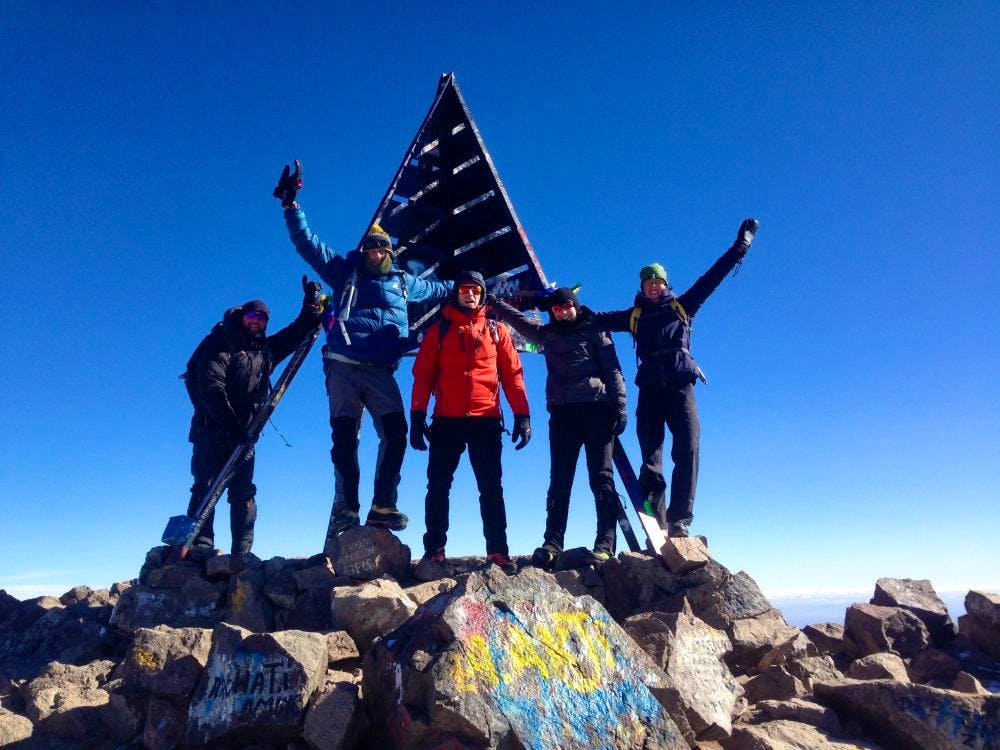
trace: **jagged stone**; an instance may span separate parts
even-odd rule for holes
[[[984,750],[1000,747],[1000,695],[973,696],[913,683],[905,684],[890,680],[872,681],[845,681],[835,683],[819,683],[814,687],[817,697],[831,704],[842,720],[846,717],[857,721],[869,736],[889,747],[919,750],[953,750],[957,748]]]
[[[444,578],[439,580],[431,581],[408,587],[404,590],[406,594],[418,607],[438,594],[451,590],[456,584],[455,579]]]
[[[205,562],[205,577],[212,581],[217,581],[228,580],[232,573],[232,560],[231,555],[226,554],[224,555],[220,554],[209,558]]]
[[[703,566],[712,559],[705,545],[699,537],[680,538],[676,537],[669,537],[661,549],[661,553],[668,568],[673,573],[682,575]]]
[[[264,593],[275,606],[287,609],[294,608],[299,591],[295,583],[292,571],[288,571],[288,575],[281,573],[268,577],[263,589]]]
[[[189,560],[179,562],[151,569],[146,577],[146,585],[153,588],[178,589],[195,579],[202,579],[205,568],[200,564]]]
[[[752,678],[744,686],[745,696],[751,705],[764,700],[789,700],[802,697],[808,692],[802,681],[791,673],[782,665],[773,665]]]
[[[883,606],[899,607],[911,612],[921,620],[927,628],[933,645],[941,647],[951,643],[956,637],[955,627],[943,602],[937,595],[929,580],[881,578],[877,582],[871,603]]]
[[[719,584],[712,582],[688,591],[686,595],[696,616],[718,629],[728,630],[736,620],[756,617],[772,609],[770,604],[753,579],[743,571],[728,576]]]
[[[94,591],[88,586],[83,585],[74,587],[59,597],[60,604],[67,606],[80,602],[87,598]]]
[[[303,728],[303,736],[308,745],[316,750],[347,750],[355,746],[356,741],[367,727],[367,723],[361,703],[358,687],[350,673],[332,670],[327,673],[324,687],[318,693],[307,712]]]
[[[845,629],[842,624],[829,622],[806,625],[801,631],[817,646],[820,653],[831,656],[838,662],[854,658],[854,645],[849,641],[845,640]]]
[[[787,720],[811,725],[835,735],[841,733],[842,729],[835,712],[830,708],[802,698],[795,698],[787,701],[766,700],[760,701],[739,717],[739,724],[759,724],[771,721]]]
[[[212,630],[196,628],[172,628],[163,624],[152,629],[141,628],[136,631],[132,645],[125,658],[116,670],[115,676],[123,680],[126,689],[143,690],[165,698],[185,699],[192,694],[206,665],[212,643]]]
[[[732,650],[725,657],[726,663],[736,672],[754,672],[764,655],[795,634],[797,630],[788,624],[778,610],[771,609],[754,617],[734,620],[727,632],[732,643]]]
[[[188,745],[217,744],[281,743],[293,741],[299,737],[306,706],[325,676],[328,656],[325,638],[321,634],[298,631],[253,634],[246,630],[223,623],[214,628],[212,652],[190,705],[184,739]]]
[[[110,616],[110,612],[117,600],[117,595],[112,594],[108,589],[102,588],[90,592],[82,601],[89,608],[101,608],[108,607],[108,613]]]
[[[333,628],[331,616],[330,599],[329,593],[319,589],[311,589],[301,594],[296,598],[294,608],[289,610],[283,609],[276,614],[276,629],[281,630],[292,629],[318,632],[327,631]]]
[[[134,581],[129,580],[127,581],[122,581],[114,583],[110,588],[109,591],[112,596],[116,598],[120,596],[127,589],[134,585]]]
[[[927,648],[929,644],[929,635],[926,627],[920,619],[906,609],[859,603],[848,608],[845,619],[845,633],[858,648],[858,655],[863,656],[884,651],[891,651],[905,658],[910,657]]]
[[[375,638],[384,635],[400,625],[415,613],[417,607],[396,582],[387,578],[364,582],[356,586],[336,587],[331,593],[330,604],[331,618],[335,628],[346,630],[363,653],[370,648]]]
[[[744,692],[721,659],[730,650],[731,644],[725,633],[710,626],[695,617],[688,610],[680,613],[644,613],[627,619],[623,625],[625,630],[668,676],[676,688],[681,706],[692,730],[699,739],[718,739],[729,736],[731,729],[731,717],[737,700]]]
[[[213,584],[199,578],[193,579],[179,589],[155,589],[140,585],[131,587],[122,593],[111,616],[111,626],[130,634],[140,627],[151,628],[161,624],[168,624],[175,627],[212,627],[220,616],[219,602],[224,584]]]
[[[580,596],[589,595],[589,591],[583,580],[583,571],[574,569],[572,570],[561,570],[553,573],[555,580],[569,593],[575,596]]]
[[[844,676],[837,668],[832,658],[828,656],[798,656],[791,659],[785,664],[787,671],[801,681],[809,693],[813,686],[817,681],[831,681],[840,679]]]
[[[964,671],[960,671],[956,677],[953,684],[952,689],[959,692],[980,695],[985,695],[989,694],[980,681],[974,676]]]
[[[336,585],[338,577],[328,559],[324,557],[321,564],[301,569],[293,572],[293,579],[298,590],[303,591],[316,588],[328,591]]]
[[[1000,626],[1000,594],[980,591],[972,590],[966,594],[964,602],[967,614],[976,618],[987,625]]]
[[[911,681],[923,683],[932,683],[937,687],[948,687],[962,668],[958,658],[948,650],[929,648],[919,653],[907,661],[907,672]]]
[[[224,618],[227,623],[255,632],[269,632],[274,629],[275,622],[273,608],[270,601],[263,592],[265,579],[262,567],[254,569],[248,567],[229,579],[228,606]]]
[[[438,562],[422,557],[416,564],[413,570],[413,578],[419,581],[429,582],[440,579],[449,578],[455,575],[455,566],[446,561]]]
[[[853,679],[866,680],[891,679],[906,683],[910,682],[905,662],[898,655],[891,653],[875,653],[856,660],[850,665],[847,676]]]
[[[37,677],[21,686],[20,692],[25,704],[25,713],[33,722],[38,723],[48,719],[54,712],[65,712],[79,707],[104,705],[108,700],[108,692],[101,687],[109,678],[115,663],[102,659],[83,666],[67,665],[56,662],[50,665]]]
[[[186,711],[180,710],[169,701],[154,697],[149,701],[142,736],[143,747],[147,750],[176,750],[182,746],[187,715]]]
[[[655,696],[672,688],[668,679],[591,597],[571,597],[548,574],[529,566],[510,578],[494,567],[472,574],[450,591],[423,605],[416,616],[381,640],[365,657],[364,693],[371,715],[383,718],[383,740],[402,748],[438,747],[448,740],[456,747],[495,748],[499,747],[620,748],[656,747],[673,750],[687,750],[688,744]]]
[[[362,526],[358,526],[347,530],[328,542],[329,547],[326,551],[338,575],[346,576],[361,580],[372,580],[388,575],[399,581],[406,579],[410,569],[410,549],[390,532],[384,529]]]
[[[137,704],[129,701],[127,697],[120,692],[120,681],[113,681],[104,686],[109,693],[109,702],[100,708],[98,718],[104,730],[112,741],[120,743],[135,737],[142,729],[145,716],[145,700]]]
[[[325,635],[326,640],[329,666],[339,665],[348,662],[353,662],[360,658],[359,650],[350,635],[345,631],[334,631]]]
[[[26,717],[4,709],[0,707],[0,747],[6,747],[31,737],[33,733],[33,725],[30,719]]]
[[[762,671],[775,664],[783,664],[797,658],[817,656],[820,652],[812,641],[796,628],[792,628],[782,640],[775,644],[773,648],[763,655],[757,666],[757,672]]]
[[[810,724],[786,720],[777,720],[760,724],[750,725],[737,725],[734,729],[732,741],[725,744],[726,750],[879,750],[877,746],[867,741],[837,738],[829,732]]]
[[[51,596],[25,602],[13,612],[0,630],[0,672],[15,677],[29,679],[35,677],[50,663],[81,664],[109,655],[108,650],[101,641],[101,627],[107,623],[112,607],[90,607],[85,600],[65,607]]]

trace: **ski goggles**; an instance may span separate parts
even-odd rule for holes
[[[550,308],[553,313],[564,313],[574,309],[575,305],[572,301],[566,301],[568,302],[560,303],[555,305]]]
[[[478,296],[482,295],[482,289],[479,285],[475,284],[463,284],[458,287],[458,294],[472,294]]]
[[[249,320],[256,320],[264,323],[268,323],[268,315],[262,312],[254,310],[244,311],[244,317]]]

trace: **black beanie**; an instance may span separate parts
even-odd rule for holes
[[[483,291],[484,297],[486,293],[486,286],[484,278],[480,272],[464,270],[458,273],[454,282],[455,294],[457,297],[457,290],[460,285],[472,283],[478,285]]]
[[[556,306],[562,305],[568,302],[572,302],[575,308],[579,311],[580,306],[577,294],[572,288],[562,287],[556,289],[544,298],[544,304],[548,310]]]

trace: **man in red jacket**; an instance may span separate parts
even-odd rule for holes
[[[480,495],[480,506],[488,559],[509,574],[517,571],[510,559],[506,535],[506,517],[501,480],[501,435],[503,428],[499,397],[501,385],[515,416],[512,437],[518,451],[528,444],[531,434],[529,412],[520,360],[506,326],[486,318],[483,302],[486,290],[482,274],[464,271],[455,281],[454,299],[442,308],[442,319],[427,329],[413,368],[414,381],[411,399],[410,445],[416,450],[427,450],[426,437],[430,440],[428,487],[425,503],[424,557],[434,562],[444,562],[448,526],[449,494],[457,464],[467,446]],[[432,427],[426,426],[427,409],[432,391],[435,398]]]

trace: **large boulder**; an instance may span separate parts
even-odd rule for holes
[[[728,632],[732,645],[732,650],[724,657],[728,665],[738,673],[755,673],[758,665],[763,657],[798,632],[796,628],[789,625],[778,610],[772,609],[752,617],[734,620],[729,627]]]
[[[337,587],[331,592],[330,599],[331,616],[334,627],[348,632],[363,653],[370,648],[375,638],[382,636],[399,626],[416,612],[417,606],[397,583],[390,579],[379,579],[354,586]]]
[[[877,605],[903,608],[917,616],[926,626],[933,644],[938,647],[945,646],[955,639],[955,627],[943,602],[938,596],[929,580],[923,580],[888,578],[880,578],[877,582],[871,603]]]
[[[895,653],[904,658],[908,658],[927,648],[929,644],[929,635],[926,627],[920,619],[906,609],[860,603],[856,603],[847,609],[845,619],[845,633],[857,647],[859,657],[885,651]]]
[[[228,606],[223,616],[224,622],[244,628],[253,632],[269,632],[274,629],[275,623],[273,607],[270,600],[264,592],[265,578],[263,568],[252,568],[248,567],[230,578],[228,586]]]
[[[867,681],[845,680],[833,683],[820,683],[815,686],[816,696],[825,703],[832,705],[842,720],[851,719],[857,722],[869,736],[891,748],[907,750],[992,750],[1000,746],[1000,695],[976,696],[938,689],[915,683],[906,684],[891,680]]]
[[[735,621],[760,616],[773,608],[754,580],[746,572],[741,571],[727,576],[720,581],[711,581],[687,592],[686,595],[696,616],[716,628],[728,631]]]
[[[372,580],[388,575],[399,581],[403,580],[408,576],[410,569],[410,549],[400,541],[397,537],[387,530],[365,526],[359,526],[347,530],[328,541],[327,553],[338,575],[345,576],[361,580]]]
[[[79,665],[111,655],[102,642],[100,635],[102,626],[107,625],[112,606],[85,598],[66,607],[53,597],[41,597],[20,604],[0,627],[0,673],[27,679],[37,676],[51,662]]]
[[[221,745],[274,744],[293,741],[299,738],[306,707],[325,677],[328,658],[326,640],[321,634],[292,631],[264,634],[253,634],[246,630],[223,623],[214,628],[212,651],[190,705],[185,731],[185,742],[190,745],[217,744]]]
[[[2,708],[0,708],[0,747],[7,747],[32,736],[33,730],[33,725],[30,719]]]
[[[700,739],[718,739],[730,736],[732,711],[743,690],[721,659],[731,648],[730,641],[724,632],[711,627],[687,611],[679,613],[645,613],[631,617],[623,625],[624,629],[667,675],[676,687],[680,704],[692,730]]]
[[[839,734],[842,728],[835,712],[830,708],[802,698],[796,698],[786,701],[764,700],[757,703],[739,717],[739,724],[760,724],[772,721],[783,720],[809,724],[832,734]]]
[[[221,618],[220,600],[226,588],[226,583],[211,583],[200,578],[193,578],[178,588],[153,588],[142,585],[130,587],[120,595],[110,619],[111,626],[130,634],[139,628],[152,628],[162,623],[177,627],[211,627]]]
[[[25,714],[36,724],[44,721],[54,714],[63,713],[79,707],[104,705],[109,701],[108,692],[102,688],[110,677],[114,664],[105,660],[79,666],[52,663],[37,677],[21,686],[21,695],[25,703]]]
[[[509,578],[493,566],[460,581],[458,586],[424,604],[413,618],[378,642],[365,658],[364,694],[372,715],[383,719],[383,741],[404,748],[448,746],[473,748],[556,747],[567,750],[591,747],[688,749],[688,744],[656,696],[672,689],[668,678],[591,597],[571,597],[548,574],[530,567]]]
[[[877,746],[865,741],[841,738],[813,725],[782,719],[753,725],[740,725],[735,727],[732,740],[725,745],[726,750],[878,750]]]
[[[995,659],[1000,660],[1000,594],[977,591],[968,591],[965,600],[965,606],[967,613],[959,618],[959,630],[962,635],[984,652]]]
[[[164,698],[187,699],[193,692],[207,663],[212,643],[212,631],[208,629],[192,628],[174,628],[164,625],[151,629],[141,628],[136,631],[131,647],[115,673],[127,691],[145,691]]]
[[[889,679],[906,683],[910,682],[906,665],[900,656],[892,653],[875,653],[854,661],[847,672],[848,677],[859,680],[870,680]]]

